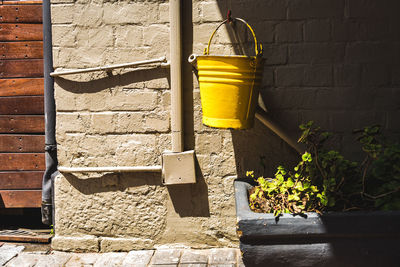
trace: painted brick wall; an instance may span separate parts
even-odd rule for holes
[[[359,155],[352,141],[351,129],[378,122],[391,137],[399,137],[400,46],[399,20],[394,12],[399,9],[398,1],[358,0],[323,0],[203,1],[183,1],[184,59],[192,53],[201,54],[212,31],[231,9],[234,16],[246,19],[253,27],[259,40],[263,43],[266,62],[261,94],[270,115],[296,138],[299,123],[313,120],[322,127],[341,134],[337,144],[349,155]],[[167,187],[161,186],[159,174],[126,174],[60,175],[56,180],[56,236],[52,242],[55,249],[105,251],[147,248],[165,244],[177,244],[195,247],[236,246],[233,179],[251,169],[270,175],[278,163],[296,161],[296,153],[258,121],[252,130],[240,131],[211,129],[201,124],[200,98],[197,80],[189,63],[184,63],[185,149],[196,149],[198,184]],[[151,165],[160,164],[161,152],[170,148],[170,94],[168,69],[153,69],[134,72],[127,70],[115,71],[111,74],[97,73],[74,75],[56,79],[57,129],[58,154],[60,165],[67,166]],[[148,1],[52,0],[54,68],[82,68],[169,56],[169,21],[168,1]],[[230,28],[222,28],[215,37],[211,51],[216,54],[233,54],[239,51]],[[252,53],[251,37],[245,32],[238,35],[246,42],[245,52]]]

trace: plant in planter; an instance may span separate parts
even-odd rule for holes
[[[256,180],[258,185],[253,188],[250,194],[250,208],[256,212],[273,212],[276,217],[284,213],[300,214],[313,211],[320,213],[327,210],[334,211],[363,210],[395,210],[400,209],[400,146],[396,144],[390,144],[381,139],[379,133],[379,126],[368,127],[357,131],[358,135],[357,139],[366,155],[364,160],[360,163],[347,160],[337,151],[325,148],[331,134],[313,126],[313,121],[299,126],[303,131],[299,141],[306,144],[307,151],[301,157],[301,161],[294,167],[293,171],[287,171],[284,167],[279,166],[274,178],[268,178],[260,177]],[[254,172],[248,172],[248,176],[254,177]]]
[[[254,172],[248,172],[248,176],[253,177],[250,181],[235,180],[236,202],[238,221],[238,231],[245,264],[251,266],[324,266],[397,266],[400,259],[398,246],[400,218],[400,211],[385,211],[400,209],[400,145],[391,144],[380,136],[378,126],[369,127],[356,131],[357,139],[366,155],[361,163],[346,160],[338,151],[327,149],[332,135],[309,123],[300,126],[303,132],[299,140],[306,145],[306,152],[302,155],[299,163],[290,172],[280,165],[274,178],[258,177],[254,182]]]

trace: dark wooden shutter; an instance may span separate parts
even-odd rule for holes
[[[41,206],[41,182],[45,168],[44,151],[44,121],[43,76],[43,44],[42,21],[42,1],[0,1],[0,208],[29,208]]]

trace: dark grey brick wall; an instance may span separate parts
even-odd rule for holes
[[[352,129],[374,124],[380,124],[387,135],[397,140],[400,135],[400,17],[400,1],[392,0],[265,0],[261,1],[247,0],[235,1],[217,1],[222,15],[230,8],[234,16],[244,18],[253,26],[258,37],[264,46],[264,56],[267,60],[265,68],[262,96],[271,115],[295,135],[299,124],[311,119],[324,128],[337,133],[341,136],[337,143],[347,155],[359,156],[357,147],[353,143]],[[251,39],[246,37],[250,44]]]

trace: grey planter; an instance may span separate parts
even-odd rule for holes
[[[250,210],[248,200],[248,191],[252,186],[248,181],[238,179],[235,183],[235,189],[237,220],[237,231],[240,238],[240,248],[242,252],[245,266],[364,266],[400,266],[400,212],[351,212],[345,213],[337,212],[327,213],[321,216],[315,213],[309,213],[306,218],[284,214],[277,223],[273,214],[265,214],[255,213]]]

